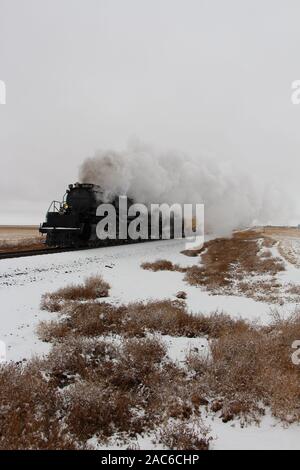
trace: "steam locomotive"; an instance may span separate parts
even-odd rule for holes
[[[96,247],[117,244],[141,241],[141,239],[135,240],[120,237],[119,224],[117,224],[117,230],[115,239],[99,239],[97,235],[97,225],[103,219],[103,215],[97,216],[97,210],[101,204],[105,204],[104,194],[101,187],[93,184],[79,183],[70,184],[63,198],[62,202],[58,201],[53,201],[48,210],[46,216],[46,220],[40,227],[40,233],[46,234],[46,245],[52,247]],[[112,202],[116,212],[116,216],[118,220],[120,215],[119,198],[116,197]],[[162,238],[162,227],[160,220],[159,228],[158,239]],[[147,217],[148,230],[151,234],[151,221]],[[127,222],[128,226],[135,217],[127,216]],[[126,203],[128,208],[134,202],[127,198]],[[173,236],[173,231],[170,227],[171,237]]]

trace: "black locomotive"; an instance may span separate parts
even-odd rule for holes
[[[65,194],[62,202],[57,201],[53,201],[50,206],[46,216],[46,221],[40,227],[40,232],[46,235],[46,245],[53,247],[94,247],[140,241],[140,239],[120,238],[118,229],[115,239],[99,239],[96,230],[97,225],[104,216],[97,216],[97,209],[101,204],[105,204],[104,194],[101,188],[97,185],[81,183],[70,184]],[[119,198],[116,197],[112,203],[115,207],[117,219],[119,218]],[[157,239],[162,238],[161,218],[160,217],[159,232],[158,237],[151,237]],[[151,221],[147,216],[148,233],[151,234]],[[133,217],[127,217],[127,225],[135,218]],[[129,207],[134,201],[127,199],[127,207]]]

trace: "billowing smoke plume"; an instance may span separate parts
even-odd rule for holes
[[[108,201],[117,194],[124,194],[136,201],[147,204],[156,203],[205,203],[205,220],[206,228],[215,233],[222,234],[228,233],[233,229],[246,227],[256,224],[286,224],[290,217],[291,212],[287,196],[283,194],[281,188],[277,188],[269,181],[263,180],[259,182],[258,175],[253,176],[251,172],[238,170],[235,164],[226,161],[221,163],[211,159],[199,158],[193,158],[181,153],[171,152],[159,152],[148,146],[136,143],[131,145],[123,152],[111,151],[98,151],[93,158],[87,158],[81,166],[79,178],[81,182],[92,183],[100,185],[104,191]]]

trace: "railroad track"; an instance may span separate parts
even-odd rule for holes
[[[89,250],[97,248],[103,248],[109,246],[118,246],[125,245],[129,243],[142,243],[148,241],[148,240],[130,241],[126,240],[126,241],[115,240],[105,244],[96,246],[84,246],[80,247],[60,248],[44,248],[29,250],[18,251],[6,252],[0,252],[0,260],[16,258],[33,256],[51,254],[69,252],[76,251]],[[160,239],[154,239],[150,242],[161,241]]]
[[[40,248],[42,249],[32,250],[17,251],[9,252],[4,252],[0,253],[0,260],[5,259],[34,256],[59,253],[71,251],[76,251],[84,249],[89,249],[87,248],[44,248],[46,249]]]

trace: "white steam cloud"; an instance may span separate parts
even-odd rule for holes
[[[260,180],[258,175],[254,175],[249,171],[238,169],[236,165],[227,160],[221,163],[211,159],[203,158],[195,158],[176,152],[161,152],[143,144],[135,143],[128,146],[125,151],[97,151],[94,157],[86,159],[80,169],[79,177],[81,182],[97,184],[101,186],[105,193],[107,201],[119,194],[124,194],[138,202],[147,204],[156,203],[205,203],[205,219],[206,229],[218,234],[226,234],[234,229],[247,227],[257,224],[286,224],[292,219],[292,203],[287,194],[283,194],[282,188],[265,178]]]

